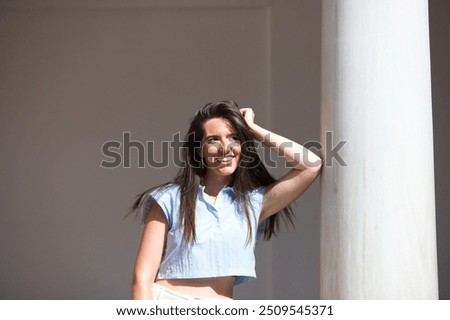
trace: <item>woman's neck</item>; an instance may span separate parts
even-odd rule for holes
[[[220,191],[221,190],[226,187],[230,186],[230,184],[232,180],[230,176],[216,176],[212,177],[207,174],[204,179],[205,192],[209,195],[213,197],[216,197]]]

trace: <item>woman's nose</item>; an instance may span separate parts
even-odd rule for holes
[[[221,140],[220,144],[219,145],[219,153],[227,154],[231,152],[229,151],[232,151],[232,146],[228,140]]]
[[[230,154],[233,155],[237,153],[235,152],[239,152],[240,144],[238,142],[234,141],[228,141],[226,147],[225,152],[226,154]]]

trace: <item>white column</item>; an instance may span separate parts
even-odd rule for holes
[[[323,0],[321,136],[323,146],[346,141],[338,153],[341,158],[328,159],[333,154],[325,152],[326,161],[321,178],[322,223],[321,228],[321,298],[326,299],[438,299],[433,150],[430,63],[428,28],[428,4],[426,0]]]

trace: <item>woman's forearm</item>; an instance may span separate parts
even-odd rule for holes
[[[253,123],[250,127],[252,129],[255,139],[263,143],[279,155],[284,157],[285,160],[290,163],[294,169],[301,170],[318,170],[321,168],[322,162],[321,158],[301,145],[289,139],[274,133]]]

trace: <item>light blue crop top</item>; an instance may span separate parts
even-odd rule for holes
[[[179,186],[170,186],[170,187],[152,192],[149,196],[159,204],[167,218],[169,228],[165,247],[157,276],[157,279],[180,279],[231,276],[236,276],[235,285],[251,280],[256,279],[254,250],[257,241],[264,231],[264,222],[256,230],[256,224],[261,212],[264,190],[263,186],[249,193],[250,205],[249,212],[255,216],[252,220],[252,240],[247,244],[247,221],[244,213],[237,201],[233,188],[229,187],[221,190],[214,203],[204,191],[204,186],[200,186],[196,206],[196,243],[188,244],[183,237],[183,230],[179,222],[179,209],[180,201]]]

